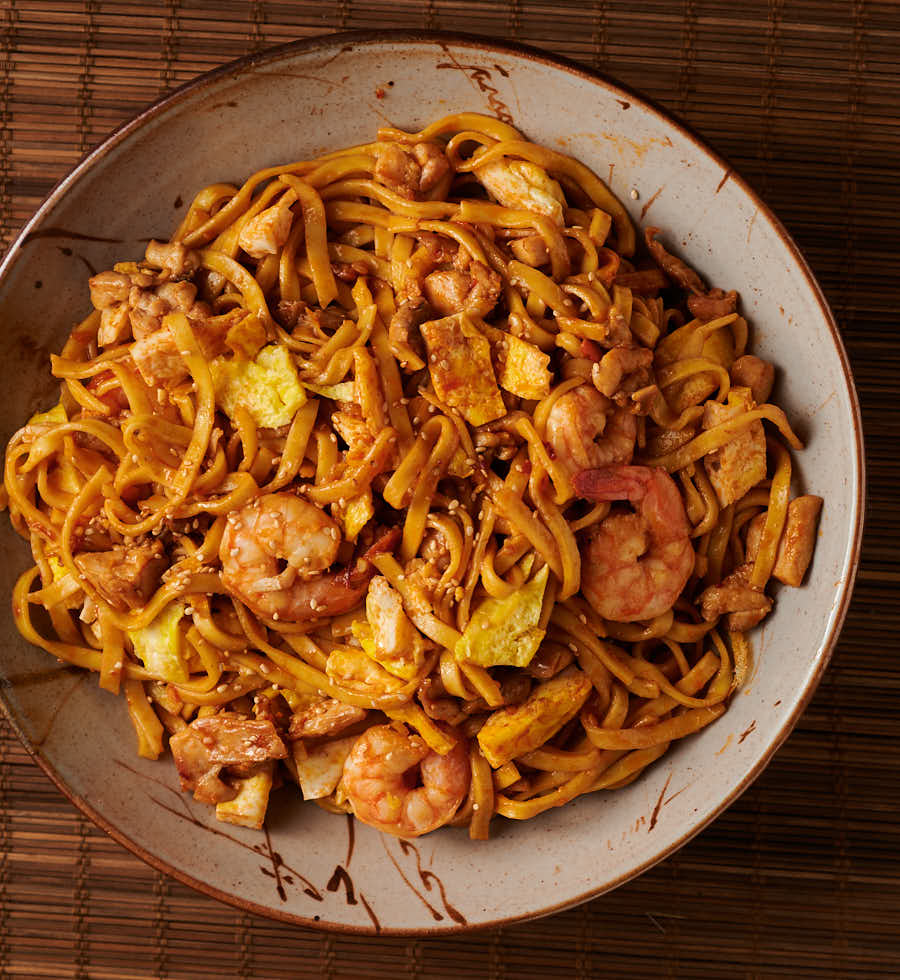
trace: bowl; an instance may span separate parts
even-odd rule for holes
[[[513,123],[534,140],[575,155],[606,179],[637,221],[660,225],[708,281],[740,290],[756,351],[780,367],[776,396],[808,445],[797,457],[800,486],[825,498],[816,554],[804,588],[781,591],[775,612],[754,635],[755,671],[721,720],[680,743],[626,790],[584,797],[525,823],[496,820],[490,842],[472,842],[464,832],[445,830],[408,843],[301,802],[288,791],[275,794],[264,834],[216,823],[211,811],[180,792],[172,762],[140,760],[123,705],[98,689],[95,681],[23,642],[5,605],[0,670],[4,708],[27,749],[66,795],[109,834],[149,863],[197,889],[244,909],[303,925],[351,932],[432,934],[493,925],[558,911],[614,888],[670,854],[720,814],[755,779],[794,726],[826,668],[847,607],[858,558],[864,481],[859,410],[844,350],[832,316],[807,265],[779,221],[727,163],[648,101],[598,75],[538,51],[464,36],[387,32],[325,36],[263,52],[205,75],[143,112],[93,151],[55,188],[12,246],[1,268],[4,442],[29,414],[54,400],[47,360],[88,307],[87,272],[140,256],[149,237],[167,238],[195,190],[214,181],[238,180],[263,167],[367,140],[387,121],[411,130],[454,110],[481,110]],[[2,519],[0,593],[8,595],[28,560],[27,548]]]

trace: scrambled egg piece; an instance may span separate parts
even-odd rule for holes
[[[527,399],[538,400],[549,394],[551,377],[549,367],[550,357],[533,344],[483,322],[479,327],[490,342],[493,365],[500,386],[516,396]]]
[[[482,751],[491,766],[496,769],[515,758],[540,747],[578,713],[591,691],[591,683],[587,676],[572,667],[550,680],[538,686],[521,705],[500,709],[491,715],[477,736]]]
[[[371,490],[367,488],[363,493],[346,501],[342,507],[332,505],[332,516],[339,520],[343,527],[345,540],[354,542],[362,529],[374,515],[374,510]]]
[[[428,350],[429,370],[436,394],[448,405],[459,410],[468,423],[475,426],[487,423],[506,414],[506,408],[496,381],[491,361],[490,345],[466,313],[461,313],[422,324],[420,329]]]
[[[293,754],[298,780],[304,800],[320,799],[329,796],[337,787],[342,777],[344,764],[356,740],[356,736],[352,736],[320,744],[311,748],[305,748],[302,742],[294,742],[293,747]]]
[[[341,683],[363,688],[380,693],[388,693],[402,686],[402,681],[387,671],[364,650],[350,647],[340,647],[333,650],[328,657],[325,670],[328,677]]]
[[[767,468],[765,435],[761,421],[755,420],[749,427],[719,449],[707,454],[704,458],[704,466],[722,507],[726,507],[740,499],[754,486],[766,477]],[[705,406],[703,418],[703,429],[709,429],[756,407],[749,388],[736,387],[730,390],[726,405],[711,401]]]
[[[266,331],[258,317],[249,313],[226,331],[225,343],[237,356],[245,358],[254,358],[266,342]]]
[[[35,414],[29,419],[27,424],[53,423],[58,424],[66,423],[68,420],[65,410],[60,402],[52,408],[44,412],[40,412]]]
[[[169,682],[182,683],[189,681],[189,674],[183,652],[183,640],[179,625],[184,613],[184,605],[179,602],[173,602],[166,606],[151,623],[144,627],[127,631],[135,654],[139,657],[146,668]]]
[[[237,796],[233,799],[216,805],[216,816],[218,820],[259,830],[262,828],[273,783],[273,763],[266,763],[260,771],[249,777],[233,780],[238,790]]]
[[[238,407],[242,407],[248,411],[259,427],[276,428],[291,423],[296,412],[307,400],[305,390],[299,380],[296,368],[289,352],[283,347],[270,345],[263,348],[253,360],[219,357],[209,363],[217,402],[230,418]]]
[[[476,168],[475,175],[492,196],[504,207],[520,210],[529,210],[548,217],[561,227],[564,223],[563,203],[564,197],[560,185],[549,177],[543,168],[529,161],[500,158]]]
[[[538,626],[549,570],[545,565],[535,577],[510,596],[503,598],[488,598],[477,608],[455,648],[455,656],[459,659],[485,667],[498,666],[527,667],[544,638],[545,631]]]

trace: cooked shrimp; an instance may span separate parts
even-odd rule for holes
[[[348,611],[364,597],[372,571],[367,566],[323,574],[336,560],[341,536],[338,525],[318,507],[289,493],[264,495],[230,515],[220,546],[223,584],[256,613],[265,617],[292,622],[300,622]]]
[[[672,478],[661,468],[619,465],[580,472],[574,479],[575,491],[586,499],[596,501],[628,500],[636,510],[632,513],[617,511],[590,529],[582,545],[582,592],[594,609],[606,619],[618,622],[648,620],[671,609],[694,569],[695,556],[690,539],[690,529],[679,490]]]
[[[420,736],[400,733],[390,725],[371,727],[357,739],[344,765],[343,786],[357,818],[384,832],[401,837],[416,837],[430,832],[447,823],[453,816],[467,794],[470,780],[470,768],[465,744],[458,742],[450,752],[442,756],[431,750]]]
[[[623,409],[616,406],[590,384],[583,384],[561,396],[553,405],[547,419],[545,435],[558,460],[571,478],[581,471],[614,464],[629,463],[633,456],[637,429],[635,417]]]

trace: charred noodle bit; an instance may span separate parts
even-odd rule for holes
[[[288,781],[297,797],[408,838],[448,825],[466,827],[473,841],[487,839],[494,816],[525,820],[584,793],[625,787],[678,740],[716,721],[751,669],[750,631],[774,606],[768,583],[801,586],[812,556],[822,498],[791,495],[792,450],[802,445],[771,396],[775,367],[751,353],[736,293],[710,287],[648,229],[640,242],[623,206],[585,164],[529,141],[511,125],[461,112],[414,132],[383,128],[372,142],[256,173],[241,187],[215,184],[198,192],[170,241],[149,243],[143,261],[123,261],[88,282],[94,311],[76,326],[50,368],[60,383],[60,403],[28,420],[7,446],[3,484],[13,527],[31,544],[34,561],[12,590],[15,621],[24,638],[61,660],[97,674],[101,688],[124,696],[141,756],[156,759],[169,746],[185,791],[215,808],[218,819],[260,829],[271,790]]]

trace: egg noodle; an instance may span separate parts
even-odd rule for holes
[[[792,449],[802,447],[771,395],[773,366],[747,352],[748,328],[733,294],[710,288],[648,230],[640,244],[624,207],[587,167],[487,116],[459,112],[414,133],[382,128],[376,141],[256,173],[241,186],[214,184],[198,192],[169,243],[150,242],[143,262],[122,262],[90,280],[93,313],[75,327],[51,369],[62,385],[59,405],[32,418],[7,445],[4,482],[12,524],[30,542],[35,564],[18,579],[12,600],[21,635],[60,660],[98,673],[100,688],[125,697],[141,757],[156,759],[169,743],[184,788],[226,821],[261,828],[271,788],[290,780],[307,799],[403,837],[451,824],[485,840],[494,815],[525,820],[586,793],[625,787],[678,740],[717,720],[751,668],[746,632],[768,613],[770,581],[799,586],[811,556],[821,499],[790,496]]]

